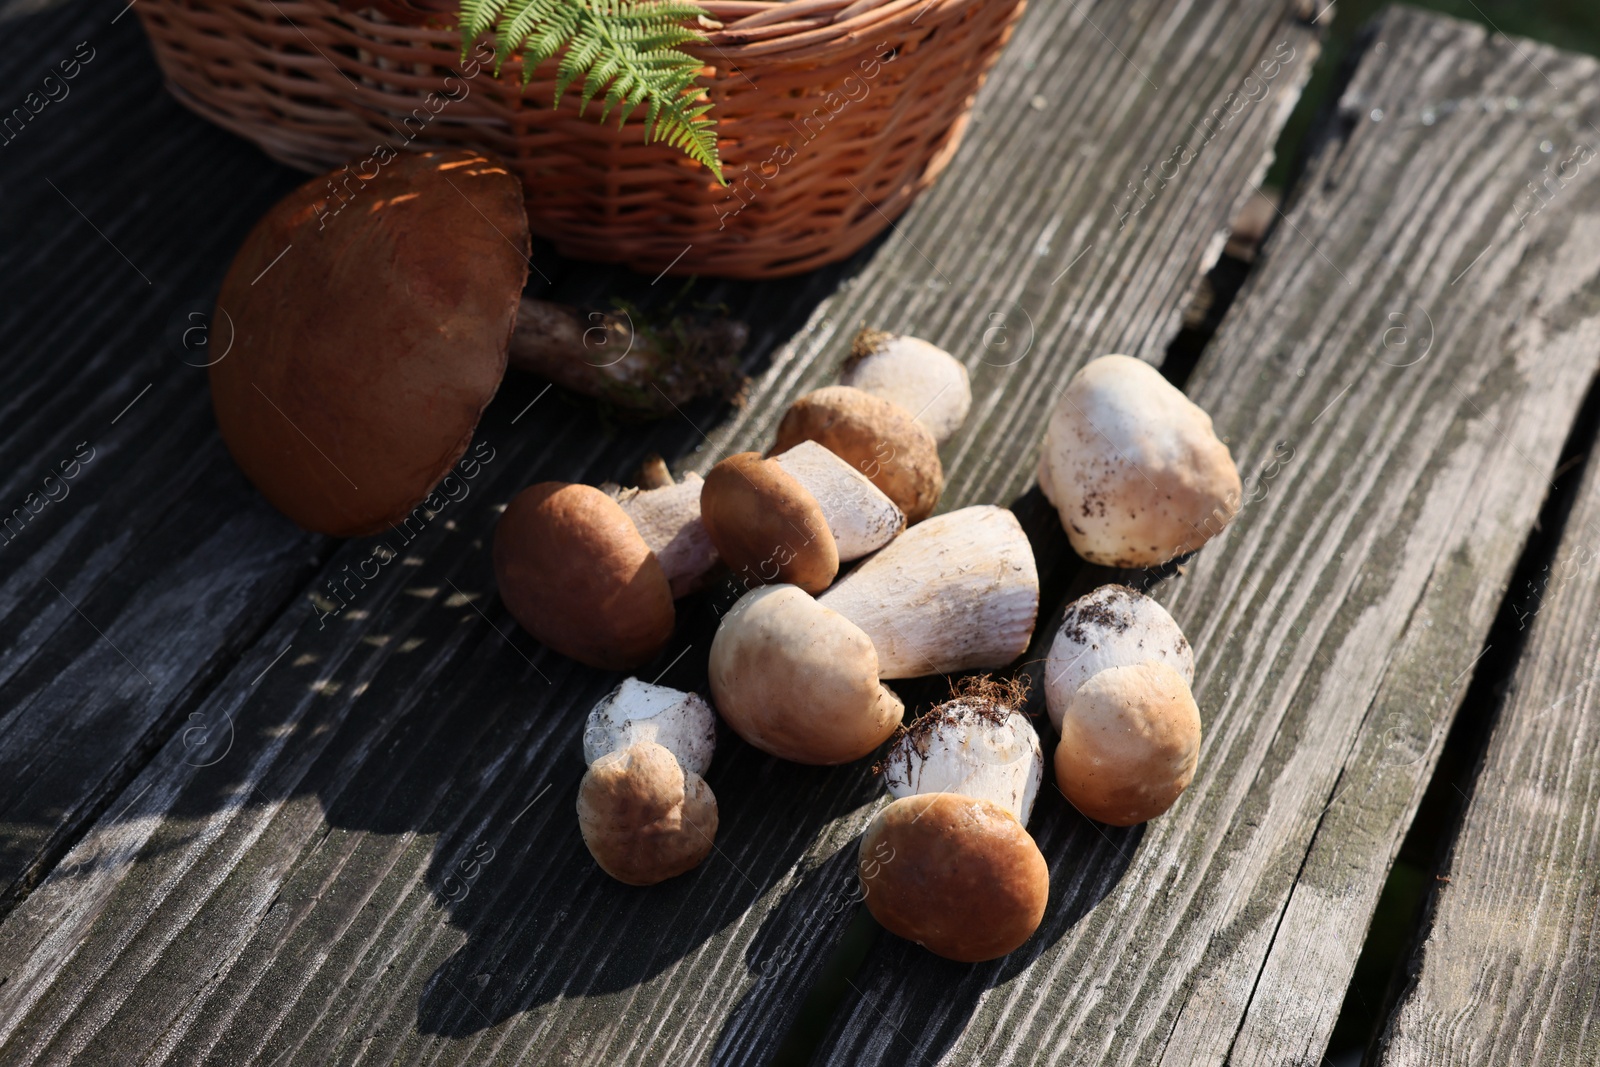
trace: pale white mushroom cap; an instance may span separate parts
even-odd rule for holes
[[[898,507],[861,472],[816,441],[806,440],[771,459],[816,498],[836,543],[839,560],[846,561],[857,559],[885,545],[906,528],[905,516]]]
[[[1105,585],[1069,604],[1050,649],[1046,663],[1045,684],[1048,711],[1053,726],[1060,732],[1064,714],[1077,690],[1094,675],[1106,668],[1128,666],[1151,661],[1164,663],[1177,671],[1187,685],[1194,681],[1194,660],[1192,648],[1174,619],[1157,600],[1123,585]]]
[[[1039,470],[1040,489],[1056,508],[1073,548],[1089,562],[1115,567],[1153,567],[1198,548],[1230,523],[1242,501],[1240,477],[1227,447],[1216,437],[1210,417],[1143,360],[1110,354],[1091,361],[1074,376],[1051,415],[1042,448]]]
[[[590,766],[604,756],[642,742],[654,743],[669,750],[687,772],[703,776],[711,764],[715,746],[716,715],[707,701],[699,695],[627,678],[590,710],[583,737],[584,759]]]
[[[1037,619],[1039,591],[1037,570],[1030,543],[1015,516],[1006,508],[982,505],[938,515],[912,527],[817,598],[818,602],[848,619],[871,639],[878,656],[880,678],[895,679],[1007,665],[1027,648]]]
[[[983,698],[961,697],[941,705],[920,718],[894,741],[880,766],[888,792],[897,799],[920,794],[947,792],[988,800],[1006,809],[1026,826],[1042,780],[1043,758],[1039,736],[1025,715],[1003,704]]]
[[[700,496],[703,482],[700,476],[691,472],[680,482],[653,489],[621,489],[614,494],[621,508],[633,521],[641,537],[657,558],[676,598],[693,591],[700,585],[703,577],[717,561],[717,552],[701,520]]]
[[[924,340],[864,329],[857,339],[852,356],[841,371],[840,382],[898,404],[925,426],[940,444],[947,440],[962,426],[971,406],[970,380],[966,367],[946,351]]]

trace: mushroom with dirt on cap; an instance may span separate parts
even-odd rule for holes
[[[591,710],[584,735],[584,753],[588,768],[580,785],[577,804],[580,832],[593,858],[611,877],[630,885],[649,886],[695,868],[712,852],[718,822],[717,801],[702,776],[709,767],[715,743],[715,715],[701,696],[628,678]]]
[[[745,594],[720,623],[709,654],[712,700],[728,724],[748,742],[771,754],[805,764],[837,764],[866,756],[887,738],[903,716],[902,704],[880,680],[1005,665],[1026,650],[1036,622],[1039,582],[1031,547],[1014,515],[1002,507],[976,506],[933,518],[901,535],[816,599],[794,585],[773,585]]]
[[[883,927],[943,957],[962,962],[978,962],[1003,956],[1021,946],[1038,929],[1048,901],[1048,866],[1025,826],[1042,777],[1042,758],[1037,733],[1019,709],[1025,694],[1021,684],[976,679],[899,735],[880,767],[894,801],[876,815],[863,835],[857,867],[868,909]]]
[[[1056,508],[1073,548],[1089,562],[1112,567],[1154,567],[1199,548],[1234,518],[1242,501],[1240,476],[1227,447],[1215,434],[1211,418],[1143,360],[1110,354],[1091,361],[1072,378],[1049,419],[1039,465],[1039,488]]]
[[[929,430],[937,443],[943,444],[963,425],[971,405],[970,381],[966,367],[946,351],[926,341],[865,327],[856,335],[851,352],[840,373],[840,385],[856,388],[898,405]]]
[[[1126,587],[1106,585],[1069,605],[1047,660],[1046,696],[1050,715],[1061,736],[1054,759],[1058,787],[1072,804],[1089,817],[1114,825],[1134,825],[1165,813],[1193,780],[1202,732],[1199,711],[1190,689],[1194,669],[1193,652],[1174,620],[1155,600]]]

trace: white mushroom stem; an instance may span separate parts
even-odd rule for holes
[[[844,616],[869,636],[877,652],[881,677],[891,679],[1007,665],[1026,649],[1036,623],[1039,593],[1037,570],[1031,547],[1015,516],[1005,508],[984,505],[962,509],[918,523],[817,598],[820,603]]]
[[[898,507],[862,473],[816,441],[806,441],[771,459],[804,487],[816,499],[836,543],[839,558],[842,562],[858,559],[890,542],[905,529],[905,517]]]
[[[1043,757],[1039,736],[1027,718],[1009,706],[984,697],[963,697],[944,703],[919,719],[894,742],[880,766],[888,792],[896,798],[932,793],[949,792],[991,801],[1011,813],[1026,826],[1042,779]]]
[[[633,521],[641,537],[658,558],[676,599],[693,591],[717,560],[717,553],[701,521],[700,497],[702,480],[697,474],[689,473],[679,482],[652,489],[622,489],[613,494],[623,510]]]
[[[715,713],[705,699],[697,695],[628,678],[595,705],[589,714],[583,738],[584,759],[590,765],[605,756],[643,742],[656,743],[671,752],[686,772],[703,776],[710,765],[715,747]]]
[[[929,430],[939,444],[947,440],[961,427],[971,406],[970,380],[966,367],[949,353],[921,339],[865,329],[856,338],[851,358],[841,371],[840,382],[898,404]]]
[[[1047,705],[1052,724],[1060,733],[1064,715],[1078,689],[1099,671],[1153,661],[1164,663],[1176,670],[1187,685],[1193,683],[1194,663],[1193,651],[1175,620],[1157,601],[1133,589],[1119,585],[1105,585],[1069,604],[1048,655],[1045,677]]]

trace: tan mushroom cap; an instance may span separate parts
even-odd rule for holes
[[[1197,705],[1183,677],[1165,662],[1149,661],[1135,665],[1106,668],[1080,685],[1065,712],[1054,762],[1058,786],[1071,803],[1087,816],[1110,825],[1127,826],[1145,822],[1167,811],[1192,781],[1197,762],[1201,735],[1201,722]]]
[[[511,501],[496,526],[493,548],[494,567],[501,598],[521,626],[545,645],[585,664],[611,670],[627,670],[659,655],[674,631],[675,613],[671,589],[662,567],[619,504],[598,488],[547,481],[524,489]]]
[[[818,500],[796,479],[776,463],[763,458],[757,451],[734,454],[715,465],[707,475],[701,491],[701,520],[719,556],[744,584],[789,583],[813,594],[830,586],[840,566],[837,545]]]
[[[802,763],[820,765],[838,764],[865,757],[889,737],[904,715],[901,700],[879,681],[877,656],[871,640],[858,628],[793,585],[774,585],[748,592],[722,620],[709,653],[709,675],[713,702],[729,726],[749,743],[772,755]]]
[[[250,232],[221,284],[215,324],[231,323],[233,343],[209,369],[214,409],[222,436],[239,467],[272,504],[302,527],[340,537],[375,533],[398,521],[431,491],[463,453],[506,368],[508,344],[528,269],[529,240],[521,182],[501,163],[482,151],[399,153],[341,207],[329,204],[329,178],[317,177],[284,197]]]
[[[903,797],[881,810],[863,835],[858,870],[869,911],[888,931],[918,943],[941,957],[962,962],[979,962],[1003,956],[1024,944],[1042,921],[1049,895],[1049,868],[1033,839],[1011,813],[993,802],[950,792]]]
[[[649,886],[695,868],[711,853],[718,824],[718,809],[710,788],[698,774],[685,771],[668,749],[651,742],[642,742],[601,757],[591,764],[581,783],[577,803],[580,830],[586,845],[599,866],[615,879],[630,885]]]
[[[828,386],[798,398],[784,416],[769,455],[779,454],[806,440],[816,441],[861,471],[904,512],[908,523],[915,523],[931,514],[943,490],[943,473],[934,436],[897,404],[849,386]]]

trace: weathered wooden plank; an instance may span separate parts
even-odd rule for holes
[[[1549,80],[1526,64],[1514,44],[1457,23],[1397,9],[1381,23],[1293,207],[1188,386],[1230,441],[1253,488],[1240,520],[1158,590],[1195,644],[1205,738],[1196,783],[1171,813],[1137,831],[1110,831],[1084,822],[1055,794],[1035,812],[1035,832],[1052,867],[1055,898],[1041,934],[1012,959],[971,968],[946,964],[886,937],[854,981],[861,993],[834,1027],[826,1063],[1319,1063],[1384,878],[1422,793],[1596,363],[1600,315],[1600,183],[1569,164],[1564,189],[1535,215],[1525,185],[1587,138],[1597,89],[1593,63],[1540,48],[1530,53]]]
[[[1446,872],[1435,887],[1430,930],[1419,950],[1415,977],[1385,1036],[1382,1063],[1391,1065],[1500,1064],[1580,1065],[1600,1062],[1600,833],[1600,725],[1596,687],[1600,672],[1600,574],[1593,565],[1600,546],[1600,464],[1590,450],[1580,488],[1553,561],[1528,586],[1511,591],[1518,624],[1531,628],[1509,690],[1501,705]],[[1592,83],[1596,66],[1535,49],[1526,57],[1559,87],[1579,72]],[[1595,303],[1591,265],[1557,281],[1556,301]],[[1598,221],[1588,213],[1572,220],[1589,235],[1591,258]],[[1591,282],[1580,289],[1575,285],[1587,269]]]
[[[254,1062],[761,1062],[772,1050],[853,906],[851,842],[876,798],[862,766],[823,771],[782,765],[730,740],[710,771],[723,810],[718,853],[697,873],[645,892],[615,885],[593,868],[572,826],[581,712],[615,680],[542,653],[495,604],[484,542],[499,504],[529,480],[623,477],[652,449],[703,470],[728,450],[762,446],[789,398],[828,379],[860,321],[922,334],[957,351],[974,371],[975,419],[947,452],[948,506],[1016,497],[1033,479],[1030,458],[1052,397],[1087,353],[1112,348],[1158,358],[1254,177],[1310,63],[1315,39],[1281,3],[1259,1],[1200,11],[1188,3],[1035,5],[981,100],[979,120],[945,178],[880,247],[846,269],[767,286],[701,286],[693,298],[724,302],[755,325],[764,368],[747,407],[712,431],[718,412],[705,407],[640,431],[596,429],[590,410],[511,382],[479,430],[496,455],[472,486],[323,630],[306,602],[280,617],[196,712],[231,749],[164,747],[47,880],[0,927],[0,1063],[101,1057]],[[1164,159],[1177,132],[1285,40],[1296,54],[1138,216],[1119,226],[1115,197],[1147,161]],[[688,604],[680,643],[643,676],[696,687],[718,602]],[[648,279],[556,268],[561,296],[607,291],[649,297]],[[1058,587],[1070,566],[1064,540],[1033,497],[1018,507],[1040,532],[1041,567]],[[343,576],[374,549],[371,540],[342,547],[315,583]]]
[[[192,122],[161,89],[132,18],[111,26],[115,12],[82,5],[7,23],[6,83],[19,106],[31,90],[50,102],[24,125],[13,118],[0,143],[0,276],[6,279],[0,322],[8,357],[0,367],[0,779],[0,914],[185,722],[185,715],[316,569],[318,540],[296,530],[253,493],[217,446],[206,392],[204,328],[217,280],[258,208],[299,178],[238,151],[232,138]],[[165,140],[167,155],[152,156],[151,144]]]

